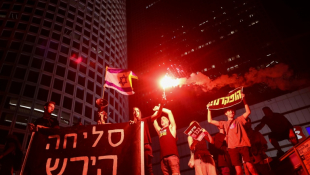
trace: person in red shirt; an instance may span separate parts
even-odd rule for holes
[[[215,163],[212,157],[212,156],[208,150],[208,147],[206,141],[212,144],[214,144],[213,138],[211,136],[205,129],[202,129],[203,132],[206,133],[205,137],[200,141],[194,139],[190,136],[188,136],[188,142],[190,150],[191,156],[188,165],[191,168],[195,167],[195,175],[207,175],[212,174],[216,175],[216,172]],[[196,121],[190,122],[190,126],[191,124]]]
[[[258,174],[251,161],[250,155],[250,151],[251,144],[244,127],[247,123],[246,119],[247,119],[251,112],[249,107],[247,103],[246,104],[245,96],[246,95],[242,94],[243,100],[243,104],[244,102],[246,112],[242,115],[234,119],[235,115],[235,111],[231,109],[226,109],[225,114],[227,117],[228,121],[217,121],[212,119],[211,112],[209,108],[210,103],[207,105],[208,109],[208,122],[220,128],[224,129],[227,136],[226,138],[228,146],[228,150],[232,163],[235,167],[235,168],[237,175],[241,175],[243,174],[242,165],[242,161],[240,157],[242,157],[252,175],[258,175]]]
[[[159,137],[160,146],[161,150],[160,159],[161,157],[161,168],[164,175],[179,175],[180,173],[179,160],[179,156],[176,141],[177,143],[176,130],[176,124],[172,113],[170,109],[163,108],[162,111],[168,115],[168,119],[166,116],[162,116],[161,119],[161,125],[162,127],[159,126],[157,121],[155,120],[153,124],[157,133]]]

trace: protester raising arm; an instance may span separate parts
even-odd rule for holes
[[[208,123],[215,125],[215,126],[219,127],[220,124],[219,121],[213,120],[211,114],[211,110],[209,108],[210,104],[209,102],[207,106],[208,112]]]
[[[246,120],[251,113],[251,111],[248,104],[247,103],[245,99],[245,94],[242,93],[243,100],[244,106],[245,104],[245,109],[246,111],[243,115],[243,116]]]
[[[173,136],[176,137],[176,125],[173,114],[172,114],[171,110],[164,108],[163,107],[163,112],[167,114],[168,114],[168,118],[170,122],[169,128]]]
[[[188,142],[190,150],[194,151],[195,150],[195,146],[198,142],[199,141],[195,140],[190,136],[188,136]]]
[[[161,167],[163,174],[180,174],[179,160],[179,156],[177,147],[176,128],[175,120],[174,119],[171,110],[164,108],[161,110],[168,115],[168,117],[164,116],[160,117],[161,121],[160,120],[161,128],[158,124],[156,120],[155,119],[153,124],[158,134],[159,138],[160,147]]]
[[[174,118],[172,113],[171,110],[164,108],[163,107],[162,112],[163,112],[167,114],[168,114],[168,119],[170,124],[169,125],[169,130],[170,130],[172,135],[175,137],[176,137],[176,126]],[[155,129],[159,136],[159,132],[161,128],[158,123],[157,120],[154,120],[153,124]]]
[[[151,119],[153,123],[154,121],[155,120],[161,116],[162,111],[163,107],[162,103],[158,104],[160,105],[154,107],[153,110],[154,111],[156,112],[151,116]]]
[[[214,140],[212,136],[203,128],[202,127],[202,131],[205,132],[206,132],[206,134],[204,138],[205,140],[212,144],[214,144]]]
[[[158,135],[160,135],[159,131],[160,131],[161,128],[158,123],[157,120],[154,120],[153,125]]]

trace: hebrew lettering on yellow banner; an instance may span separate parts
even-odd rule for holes
[[[242,100],[242,93],[243,89],[244,88],[240,87],[229,92],[229,94],[227,96],[219,98],[210,102],[209,110],[215,110],[224,109],[235,105],[240,103]]]

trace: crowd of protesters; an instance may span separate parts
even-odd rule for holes
[[[224,113],[227,117],[227,121],[221,121],[213,120],[209,104],[207,105],[208,109],[207,119],[208,123],[215,125],[220,131],[212,137],[204,128],[203,130],[206,134],[200,142],[188,135],[188,142],[191,156],[188,165],[191,168],[195,168],[195,175],[214,175],[212,174],[233,175],[249,174],[256,175],[273,175],[274,173],[269,164],[271,158],[266,155],[267,146],[267,142],[259,131],[266,125],[272,130],[269,136],[269,140],[278,152],[278,157],[284,154],[277,141],[287,139],[295,146],[298,142],[292,124],[282,115],[274,112],[268,107],[264,107],[263,111],[265,115],[262,119],[260,124],[256,126],[253,131],[250,118],[251,111],[245,99],[245,95],[242,94],[245,111],[241,116],[235,117],[235,110],[231,108],[227,108]],[[164,175],[180,175],[180,169],[179,156],[177,147],[176,124],[171,110],[164,108],[162,103],[154,107],[154,114],[144,118],[139,108],[133,107],[133,120],[129,120],[131,125],[142,121],[145,123],[144,132],[144,163],[146,175],[153,175],[152,162],[153,157],[149,127],[153,125],[159,137],[161,168]],[[8,136],[4,151],[0,156],[0,162],[2,166],[0,170],[0,174],[13,174],[14,166],[14,157],[21,152],[21,147],[16,136]],[[52,116],[55,107],[55,103],[51,101],[44,104],[44,112],[42,117],[37,119],[34,123],[29,123],[28,128],[32,133],[41,128],[60,128],[57,118]],[[105,106],[99,106],[96,120],[98,125],[108,124],[108,116],[104,109]],[[82,125],[81,120],[72,127]],[[163,112],[168,116],[160,116]],[[161,120],[159,126],[157,119]]]

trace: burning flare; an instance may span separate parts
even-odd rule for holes
[[[262,69],[256,69],[251,67],[248,72],[243,75],[239,75],[235,74],[231,75],[221,75],[215,79],[211,79],[207,76],[200,72],[196,73],[192,73],[189,78],[183,78],[179,79],[179,86],[188,85],[197,85],[201,87],[204,92],[206,92],[215,89],[219,89],[227,85],[233,88],[236,88],[241,86],[248,87],[259,83],[263,83],[273,89],[288,90],[310,83],[309,79],[294,79],[293,72],[294,71],[290,70],[288,65],[280,63],[273,67],[269,67]]]
[[[280,63],[272,67],[267,67],[263,69],[256,69],[251,67],[248,72],[243,75],[231,74],[233,75],[222,75],[214,79],[211,79],[207,76],[200,72],[196,73],[192,73],[189,77],[185,78],[174,79],[166,75],[161,81],[161,85],[164,90],[168,87],[172,87],[177,86],[181,87],[185,85],[196,85],[200,86],[203,91],[206,92],[215,89],[219,89],[227,85],[233,88],[242,87],[240,86],[247,87],[251,86],[255,84],[262,83],[268,86],[273,89],[288,90],[308,84],[310,84],[310,80],[306,78],[295,79],[293,75],[293,71],[292,71],[287,64]]]
[[[160,83],[164,90],[165,89],[169,87],[174,87],[178,85],[179,85],[179,79],[174,79],[166,75],[165,76],[163,79],[162,78]]]

